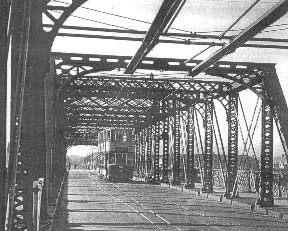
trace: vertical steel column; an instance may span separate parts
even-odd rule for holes
[[[238,151],[238,121],[237,117],[238,113],[238,94],[234,94],[229,96],[228,111],[228,155],[227,172],[227,176],[226,191],[225,195],[228,199],[237,195],[233,195],[234,188],[238,186],[235,185],[236,181],[237,173]]]
[[[9,10],[8,9],[8,1],[0,1],[0,60],[0,132],[0,190],[0,230],[4,230],[5,215],[5,208],[6,194],[5,190],[6,174],[6,120],[7,86],[7,36],[8,14]]]
[[[48,204],[49,202],[49,195],[51,195],[51,180],[52,164],[53,146],[54,132],[54,104],[55,100],[54,89],[55,84],[54,79],[54,60],[50,60],[50,72],[46,75],[44,84],[45,88],[45,127],[46,133],[45,131],[46,139],[46,175],[45,179],[46,183],[46,193]]]
[[[155,183],[159,183],[160,181],[159,163],[159,144],[160,140],[159,137],[160,123],[161,122],[157,121],[155,127],[154,140],[155,138],[154,155],[154,179],[153,179]]]
[[[21,99],[20,95],[23,77],[21,70],[23,69],[23,62],[25,61],[23,53],[26,53],[26,48],[24,45],[24,40],[27,30],[27,19],[23,16],[28,13],[23,1],[14,2],[15,5],[11,9],[11,26],[13,26],[11,44],[11,106],[10,135],[9,165],[8,170],[8,190],[9,196],[8,205],[8,215],[7,219],[8,223],[8,231],[10,231],[12,227],[22,227],[26,228],[28,226],[26,218],[30,216],[25,211],[27,203],[25,201],[27,193],[27,171],[23,166],[25,160],[19,151],[20,130],[21,120],[20,113],[22,108],[21,105]]]
[[[174,116],[174,144],[173,148],[174,150],[174,154],[173,159],[174,157],[173,164],[173,180],[172,184],[176,185],[180,184],[180,119],[179,102],[176,101],[178,100],[173,100],[173,107],[175,115]]]
[[[135,135],[136,154],[135,163],[135,169],[137,172],[138,174],[140,170],[140,142],[141,144],[140,139],[140,132],[136,132]]]
[[[184,186],[187,188],[194,188],[196,179],[195,180],[196,175],[194,169],[194,124],[194,118],[195,104],[193,103],[187,112],[188,115],[187,122],[187,165],[186,170],[187,168],[187,184]]]
[[[163,121],[163,131],[162,135],[163,145],[162,144],[163,150],[163,157],[162,161],[163,163],[162,176],[162,180],[160,180],[164,183],[169,183],[168,173],[169,159],[169,118],[167,114],[166,115],[167,105],[167,101],[163,101],[162,106],[162,110],[165,115],[165,117]]]
[[[261,171],[260,176],[261,180],[260,205],[264,207],[274,206],[273,189],[273,110],[271,105],[263,100],[262,105],[262,135],[261,158]]]
[[[211,100],[206,100],[205,105],[205,119],[204,123],[205,135],[205,144],[204,163],[204,179],[202,191],[205,192],[213,192],[213,141],[213,125],[212,127],[213,119],[213,101]]]
[[[53,192],[50,199],[51,204],[54,204],[56,200],[60,185],[66,171],[65,164],[66,164],[65,159],[66,152],[63,134],[61,130],[61,125],[58,124],[60,123],[56,121],[55,124],[55,129],[54,136],[55,134],[54,145],[54,149],[52,159],[52,163],[53,161],[51,176],[52,192]]]
[[[144,173],[145,171],[145,155],[146,145],[145,147],[146,142],[145,129],[143,129],[141,133],[141,158],[140,167],[141,173]]]
[[[12,72],[12,91],[13,101],[11,131],[11,166],[11,171],[9,183],[10,196],[9,203],[11,209],[15,201],[17,205],[9,213],[9,229],[13,228],[25,227],[29,230],[33,230],[32,215],[32,198],[33,194],[32,189],[33,181],[38,180],[41,176],[45,178],[46,170],[45,128],[45,111],[44,88],[44,79],[45,75],[49,69],[49,50],[52,41],[42,29],[42,17],[43,1],[15,1],[14,6],[17,10],[24,12],[20,22],[17,13],[12,11],[12,17],[13,25],[16,26],[12,31],[12,60],[12,69],[16,68],[16,72]],[[43,199],[41,205],[41,220],[46,219],[47,213],[46,179],[44,182]],[[16,32],[17,26],[15,20],[21,25],[21,34]],[[22,199],[21,204],[18,199]]]
[[[149,125],[147,132],[147,138],[146,136],[147,146],[147,156],[146,154],[147,158],[146,160],[147,162],[147,174],[150,178],[152,163],[152,159],[151,155],[152,147],[152,125]]]

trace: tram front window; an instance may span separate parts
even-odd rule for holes
[[[119,165],[126,165],[126,155],[124,154],[116,154],[116,164]]]

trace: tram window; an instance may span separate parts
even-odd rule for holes
[[[133,166],[134,164],[134,160],[135,162],[134,157],[135,156],[128,155],[127,162],[128,167],[129,166]]]
[[[114,142],[115,140],[115,130],[111,130],[111,141]]]
[[[109,164],[115,164],[115,154],[111,154],[110,152],[109,157]]]
[[[116,140],[115,138],[116,142],[122,142],[122,131],[116,131]]]
[[[125,165],[126,163],[126,154],[117,154],[116,157],[116,164],[121,165]]]
[[[102,132],[100,133],[99,134],[99,143],[102,143],[103,141],[103,136]]]
[[[110,141],[111,141],[111,130],[108,130],[107,133],[107,140]]]

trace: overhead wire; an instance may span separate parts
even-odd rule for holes
[[[120,15],[98,10],[91,8],[82,6],[78,7],[84,9],[91,11],[93,11],[105,14],[112,16],[113,16],[129,20],[143,23],[151,25],[151,22],[146,21],[138,19],[133,18]],[[170,28],[172,29],[184,32],[189,32],[190,34],[190,31],[182,29],[171,27]],[[52,0],[55,2],[63,3],[69,5],[69,3],[58,0]]]
[[[107,12],[98,10],[91,8],[81,6],[78,8],[82,8],[84,9],[101,13],[116,17],[120,17],[121,18],[138,22],[148,24],[150,25],[151,23],[146,21],[133,18],[120,15]],[[101,24],[110,26],[123,29],[133,30],[135,30],[130,28],[104,22],[79,16],[73,15],[70,16],[73,17],[78,18],[80,19],[95,22]],[[172,29],[192,34],[195,33],[222,33],[220,36],[226,33],[228,30],[205,31],[199,32],[190,32],[192,31],[172,27],[170,28]],[[183,41],[187,41],[188,40],[184,38],[180,38],[176,36],[165,35],[161,35],[164,36]],[[260,32],[259,34],[263,33],[279,31],[288,29],[288,28],[283,28],[285,29],[280,29],[265,31]],[[55,2],[67,4],[70,4],[68,3],[63,1],[57,0],[52,0]],[[266,28],[280,26],[286,24],[280,24],[278,25],[271,25]],[[239,31],[237,32],[242,31],[245,29],[232,30],[231,28],[229,31]],[[204,49],[202,53],[207,50],[211,47],[213,47],[213,44],[208,47],[209,48]],[[256,0],[256,1],[252,6],[257,5],[255,4],[262,0]],[[59,13],[61,12],[59,11],[54,11]],[[198,38],[192,38],[195,39],[200,39]],[[244,13],[243,15],[241,15],[243,18]],[[252,7],[248,8],[251,9],[251,8]]]
[[[256,6],[257,3],[261,1],[262,0],[256,0],[256,1],[252,3],[253,4],[249,6],[248,9],[245,10],[231,25],[224,31],[219,35],[219,39],[222,39],[225,34],[230,31],[230,29],[236,25],[254,6]]]
[[[104,11],[99,10],[92,8],[81,6],[78,8],[86,9],[86,10],[98,12],[104,14],[125,19],[142,23],[149,24],[150,26],[151,22],[146,21],[130,17],[122,16],[124,15],[115,14]],[[180,28],[171,27],[171,29],[172,29],[184,32],[193,33],[192,31],[188,30],[187,30]],[[226,31],[224,30],[218,30],[216,31],[209,31],[195,32],[198,33],[213,33],[211,32],[220,33]],[[53,0],[54,2],[63,3],[69,5],[69,4],[70,3],[59,0]],[[260,2],[260,4],[263,3],[277,3],[277,1],[262,1],[264,2]],[[232,31],[240,31],[245,29],[239,29],[237,30],[229,30]],[[279,26],[277,25],[270,25],[272,26],[267,26],[270,27]],[[230,2],[238,2],[236,1],[227,1]],[[242,1],[237,1],[240,2],[242,3]]]
[[[138,31],[132,28],[120,26],[115,24],[107,23],[93,19],[89,19],[89,18],[76,15],[71,14],[70,17],[72,17],[87,21],[93,22],[105,25],[110,26],[117,28],[129,30],[134,31]],[[182,41],[187,42],[187,39],[175,36],[166,35],[162,35],[162,36],[170,38],[172,38]],[[54,10],[56,11],[53,12],[61,13],[61,11]],[[200,38],[198,38],[193,38],[193,40],[196,40]]]

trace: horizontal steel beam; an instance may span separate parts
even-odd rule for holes
[[[239,47],[246,42],[251,38],[256,35],[271,24],[280,18],[285,15],[288,10],[288,0],[282,0],[278,3],[276,5],[264,14],[264,15],[254,22],[233,39],[230,43],[226,45],[221,49],[216,52],[196,66],[192,70],[188,75],[195,76],[204,71],[219,60],[225,56],[235,51]]]
[[[85,34],[67,33],[59,33],[58,36],[63,37],[87,38],[91,38],[102,39],[111,40],[132,41],[143,41],[143,39],[142,38],[118,36],[100,35]],[[185,40],[160,39],[159,38],[158,43],[176,44],[189,45],[214,46],[221,46],[221,47],[225,46],[225,42],[205,41],[201,41]],[[284,49],[282,50],[288,49],[288,45],[272,44],[265,44],[250,43],[246,44],[243,44],[238,47],[255,48],[277,49]],[[202,35],[204,36],[196,36],[199,37],[205,37],[210,38],[207,36]],[[211,36],[210,35],[211,39],[218,36]],[[261,41],[261,38],[257,40]],[[263,39],[262,39],[262,41],[267,41]],[[228,37],[232,38],[231,36]]]
[[[164,0],[157,14],[145,36],[141,45],[134,56],[133,57],[130,61],[125,71],[125,74],[133,74],[136,69],[138,65],[141,61],[153,48],[158,42],[158,40],[162,32],[167,32],[167,27],[169,27],[175,18],[174,16],[178,13],[186,0]]]
[[[112,69],[121,68],[125,68],[132,57],[130,56],[101,55],[93,54],[66,53],[53,52],[55,53],[51,53],[51,57],[58,60],[55,65],[55,69],[61,71],[61,66],[67,65],[71,65],[71,67],[79,67],[84,66],[93,68],[95,73],[98,68],[109,67]],[[191,68],[199,64],[202,60],[192,60],[185,64],[186,59],[165,58],[145,57],[139,64],[138,68],[141,69],[155,70],[172,71],[181,71],[186,72],[191,71]],[[208,68],[210,74],[216,73],[216,75],[218,71],[225,71],[231,73],[242,74],[249,73],[253,73],[255,68],[260,69],[265,68],[265,69],[270,67],[273,71],[275,64],[273,63],[266,63],[244,62],[238,62],[220,61]],[[59,74],[56,76],[60,76],[63,74]],[[173,79],[173,76],[170,77]]]
[[[69,25],[64,25],[60,28],[63,29],[67,29],[84,31],[105,32],[110,33],[125,34],[140,35],[144,35],[148,32],[146,31],[135,30],[121,29],[101,28],[91,27],[75,26]],[[219,36],[218,35],[208,34],[204,34],[200,32],[196,32],[192,33],[193,32],[189,33],[161,33],[161,36],[170,37],[179,37],[188,39],[191,38],[210,39],[214,39],[219,40]],[[260,38],[250,38],[249,41],[265,42],[284,43],[288,43],[288,39],[271,38],[267,37],[262,37]],[[81,35],[85,36],[88,35],[88,36],[92,34],[86,34],[64,33],[58,33],[59,36],[71,36],[76,35],[76,37]],[[233,39],[233,36],[223,36],[221,40],[226,39],[224,40],[229,40]],[[48,24],[43,24],[44,27],[50,28],[54,25]],[[160,38],[158,41],[161,42]],[[221,44],[223,44],[222,41]],[[119,36],[114,36],[117,37]]]

